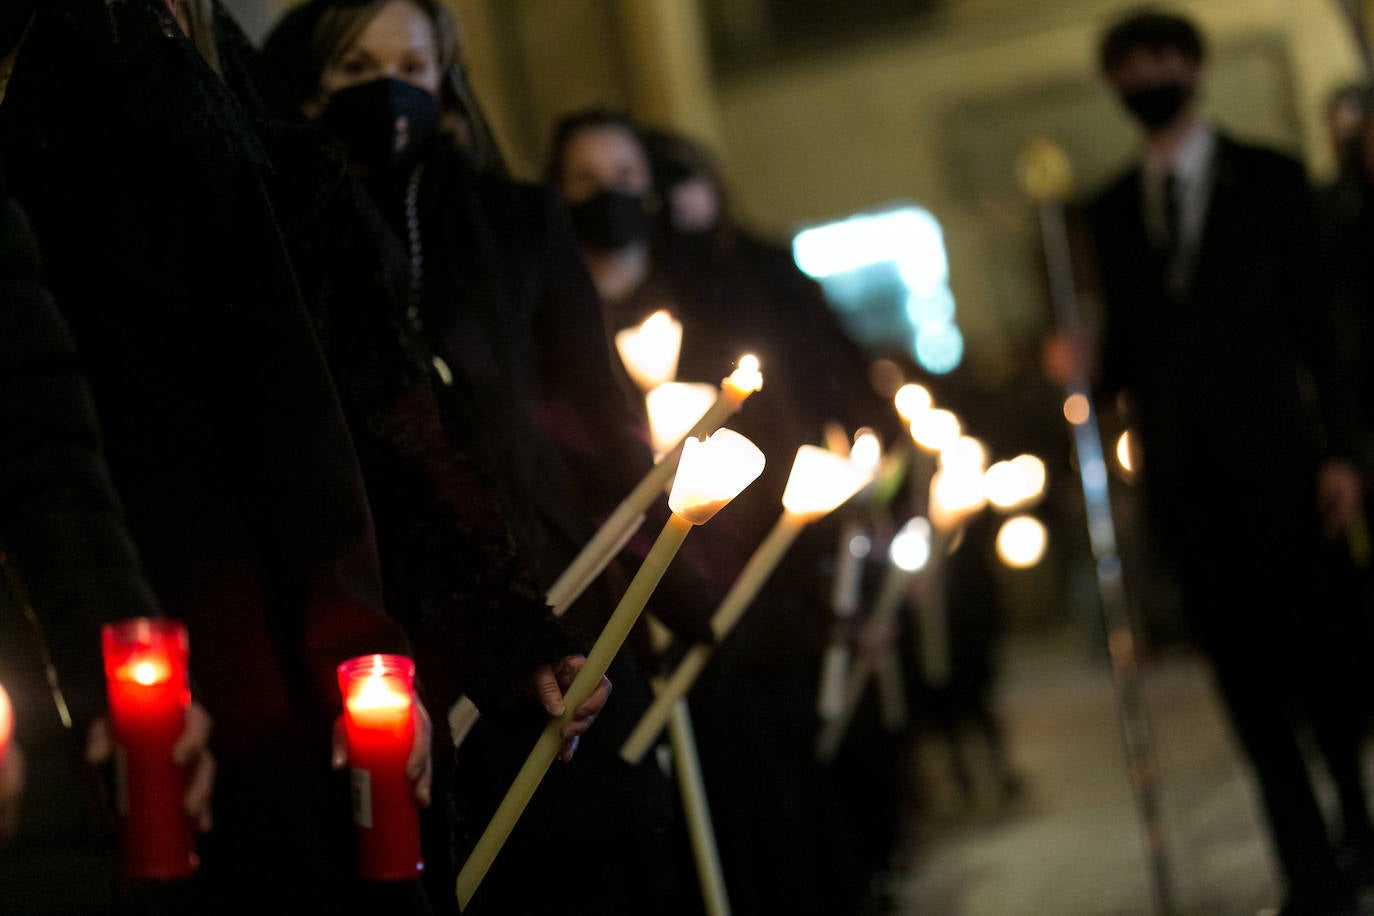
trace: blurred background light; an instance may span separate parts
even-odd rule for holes
[[[906,572],[917,572],[924,568],[929,560],[931,552],[931,526],[925,518],[916,517],[909,520],[893,538],[889,551],[890,559],[894,565]]]
[[[922,207],[902,203],[807,228],[794,235],[792,246],[794,261],[803,272],[820,282],[847,331],[862,345],[876,350],[901,345],[927,372],[944,375],[961,364],[964,354],[964,338],[955,320],[956,306],[950,287],[950,270],[943,230],[932,212]]]
[[[1048,540],[1045,526],[1038,520],[1028,515],[1020,515],[1009,519],[1003,523],[996,537],[996,549],[999,557],[1007,566],[1017,569],[1029,568],[1038,564],[1044,555]]]

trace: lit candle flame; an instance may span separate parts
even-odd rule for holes
[[[854,443],[850,451],[850,459],[853,464],[871,477],[876,473],[882,458],[882,450],[881,443],[877,435],[870,429],[861,429],[855,434]]]
[[[1000,461],[990,466],[984,474],[984,488],[990,503],[1000,509],[1010,509],[1022,503],[1026,497],[1026,483],[1022,470],[1010,461]]]
[[[986,467],[987,454],[984,444],[975,437],[964,435],[956,439],[951,446],[940,452],[940,465],[943,469],[952,467],[982,473]]]
[[[1129,430],[1121,433],[1116,444],[1116,457],[1121,468],[1129,475],[1134,471],[1132,451],[1132,443]]]
[[[999,556],[1007,566],[1018,569],[1030,568],[1040,562],[1044,555],[1047,544],[1047,533],[1043,524],[1032,516],[1022,515],[1007,520],[999,530],[996,540],[996,548]]]
[[[715,401],[717,390],[713,385],[695,383],[665,382],[652,390],[645,396],[653,450],[657,456],[665,455],[676,446],[706,413]]]
[[[695,525],[703,524],[761,474],[765,463],[764,455],[749,439],[729,429],[720,429],[704,441],[692,437],[685,440],[678,471],[669,499],[670,508],[674,513]]]
[[[912,383],[908,383],[901,386],[894,396],[894,404],[897,411],[903,420],[909,423],[922,412],[929,409],[933,406],[933,398],[927,389],[920,385]]]
[[[363,679],[359,688],[350,695],[348,702],[350,710],[403,709],[410,705],[410,698],[408,693],[397,690],[387,677],[381,675],[380,671],[374,668],[374,674]]]
[[[1044,494],[1046,482],[1046,471],[1043,461],[1034,455],[1022,454],[1011,460],[998,462],[989,467],[984,475],[984,487],[989,502],[1001,510],[1010,510],[1037,502]]]
[[[615,345],[628,374],[640,389],[647,392],[661,384],[673,380],[676,376],[682,339],[682,326],[666,309],[653,312],[639,327],[619,331],[615,336]]]
[[[737,367],[725,381],[721,386],[740,400],[762,389],[763,379],[760,362],[757,356],[750,354],[744,354],[739,358]]]
[[[932,546],[932,534],[930,524],[925,518],[915,517],[908,521],[892,540],[889,550],[889,556],[893,564],[903,571],[910,573],[918,572],[925,567],[930,558]]]
[[[1023,454],[1012,459],[1012,464],[1019,468],[1026,482],[1026,491],[1025,502],[1037,501],[1044,494],[1047,480],[1046,468],[1044,462],[1035,455]]]
[[[792,515],[810,520],[829,513],[851,497],[871,481],[872,473],[861,468],[847,457],[814,446],[804,445],[798,449],[782,498],[783,507]]]
[[[952,412],[942,409],[930,409],[921,412],[912,419],[910,428],[911,434],[916,443],[929,451],[940,452],[956,443],[961,433],[961,426],[958,419]]]
[[[983,508],[987,501],[981,468],[948,467],[937,471],[932,478],[930,488],[930,521],[939,530],[950,531],[956,528],[972,515]]]

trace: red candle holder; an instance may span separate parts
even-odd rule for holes
[[[13,714],[10,699],[4,688],[0,684],[0,763],[3,763],[7,751],[12,738],[13,730]]]
[[[415,736],[413,689],[415,667],[412,659],[397,655],[375,654],[351,659],[338,666],[338,678],[344,701],[354,820],[357,830],[360,876],[381,881],[415,879],[424,869],[420,843],[418,809],[405,769]]]
[[[190,698],[188,671],[188,635],[183,623],[165,619],[136,618],[104,625],[101,632],[111,726],[116,748],[116,802],[121,814],[122,870],[126,877],[139,880],[171,880],[189,878],[200,864],[194,850],[194,828],[183,807],[190,773],[172,760],[173,748],[183,731]]]

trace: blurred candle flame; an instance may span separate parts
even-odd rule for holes
[[[911,422],[915,417],[933,406],[933,399],[928,390],[919,384],[908,383],[901,386],[894,396],[894,404],[897,411],[904,421]]]
[[[676,376],[682,339],[682,325],[665,309],[653,313],[638,327],[621,330],[615,334],[615,345],[628,374],[640,389],[647,392],[666,382],[672,381]]]
[[[706,413],[715,401],[718,391],[714,386],[702,383],[664,382],[647,393],[646,402],[653,450],[658,457],[670,452]]]
[[[882,450],[881,443],[877,435],[871,430],[864,428],[856,432],[849,456],[851,463],[871,477],[876,473],[882,458]]]
[[[952,445],[940,452],[940,467],[945,468],[956,468],[981,473],[985,470],[987,458],[986,447],[975,437],[964,435],[957,438]]]
[[[1118,463],[1128,476],[1135,471],[1133,455],[1133,441],[1129,430],[1122,432],[1117,440],[1115,451]]]
[[[859,467],[847,457],[811,445],[803,445],[798,450],[782,498],[783,506],[789,514],[810,520],[829,513],[850,498],[871,481],[871,473]]]
[[[926,566],[930,558],[932,547],[932,530],[929,522],[923,517],[914,517],[908,521],[894,537],[889,548],[889,556],[893,564],[903,571],[911,573],[918,572]]]
[[[984,486],[989,502],[999,509],[1008,510],[1035,502],[1043,495],[1046,479],[1044,464],[1039,458],[1028,454],[1022,454],[1011,460],[998,462],[989,467],[984,475]]]
[[[1089,402],[1085,394],[1079,393],[1073,393],[1065,401],[1063,407],[1063,413],[1067,421],[1074,425],[1082,425],[1089,420],[1091,411]]]
[[[760,362],[757,356],[750,354],[744,354],[739,358],[737,367],[723,383],[723,387],[741,399],[762,389],[763,383]]]
[[[911,421],[910,430],[914,441],[923,448],[932,452],[940,452],[954,444],[960,438],[961,428],[958,418],[948,410],[933,408],[918,413]]]
[[[996,548],[1000,559],[1008,566],[1015,569],[1025,569],[1036,565],[1043,558],[1047,544],[1047,532],[1044,526],[1039,520],[1027,515],[1020,515],[1009,519],[1001,526],[996,538]]]

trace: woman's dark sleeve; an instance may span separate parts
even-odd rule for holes
[[[104,703],[99,625],[113,619],[158,614],[157,602],[142,573],[102,457],[94,412],[68,331],[48,291],[39,280],[37,253],[26,218],[0,187],[0,430],[0,542],[42,624],[73,715],[81,722],[94,715]]]
[[[251,520],[261,548],[261,572],[279,594],[298,595],[303,609],[297,643],[320,699],[331,709],[339,704],[334,668],[347,658],[374,653],[409,654],[410,645],[399,625],[385,615],[374,530],[354,445],[262,184],[255,175],[244,174],[206,185],[194,202],[201,212],[217,215],[204,226],[203,250],[209,254],[199,273],[207,292],[227,303],[206,331],[208,376],[216,386],[210,395],[224,429],[225,446],[241,478],[242,512]]]

